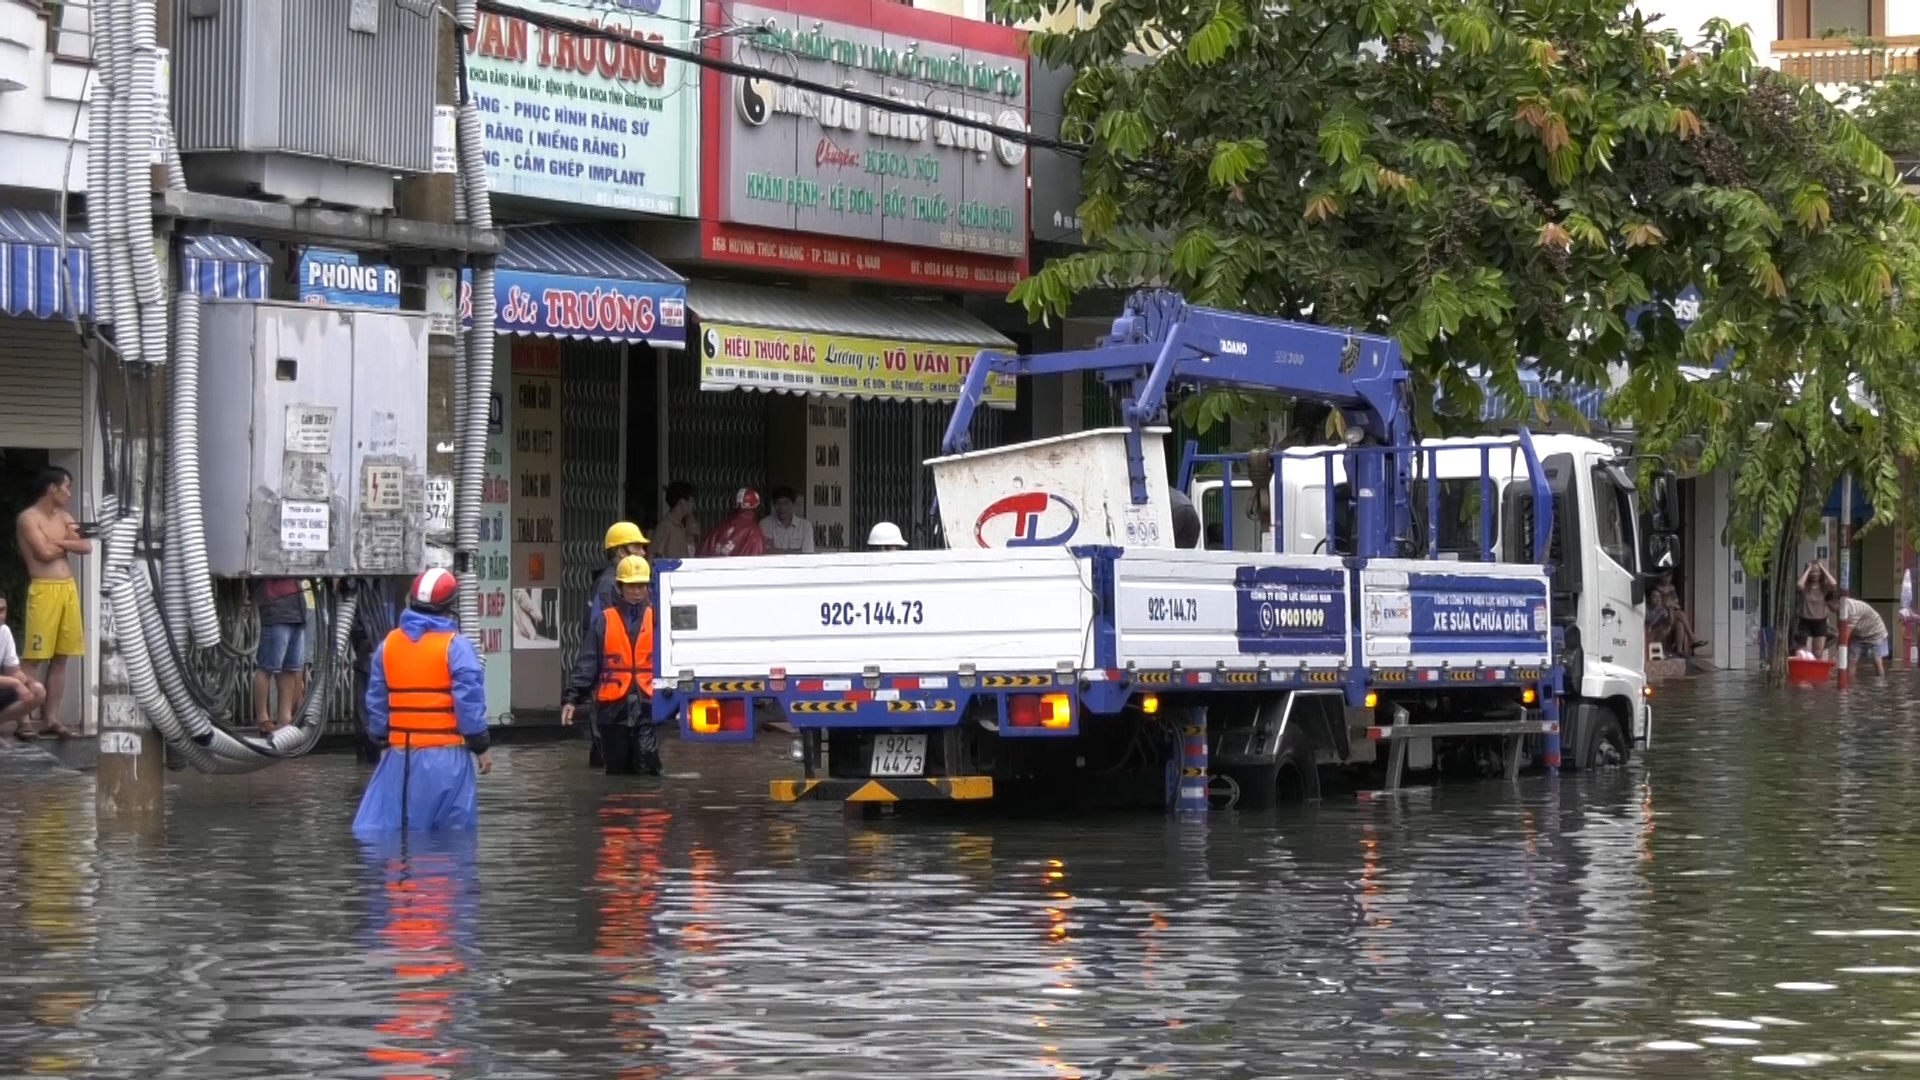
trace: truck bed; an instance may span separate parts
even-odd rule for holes
[[[1434,678],[1436,673],[1546,666],[1550,660],[1547,579],[1541,567],[1377,559],[1356,573],[1335,557],[1169,549],[1035,548],[694,560],[659,568],[660,674],[666,681],[1019,673],[1142,673],[1144,682],[1179,672],[1184,683],[1211,683],[1217,672],[1302,673],[1323,684],[1356,667]]]
[[[658,672],[663,678],[732,679],[766,678],[776,669],[792,676],[858,676],[871,668],[886,674],[956,672],[966,663],[981,671],[1055,671],[1062,663],[1076,669],[1091,666],[1094,608],[1090,562],[1057,547],[1016,553],[998,550],[879,553],[693,560],[664,566],[658,576],[660,620]]]

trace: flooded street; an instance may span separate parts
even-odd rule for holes
[[[750,754],[666,745],[674,781],[613,780],[586,770],[584,745],[506,747],[482,789],[483,829],[476,842],[365,851],[347,833],[366,770],[346,755],[327,755],[246,778],[173,777],[165,836],[96,835],[91,776],[56,772],[21,751],[0,757],[0,1075],[121,1077],[388,1076],[611,1077],[1097,1077],[1846,1075],[1920,1070],[1920,684],[1901,672],[1885,687],[1769,694],[1738,676],[1699,680],[1657,698],[1656,750],[1621,773],[1475,784],[1186,823],[1150,814],[1054,821],[973,815],[852,822],[830,806],[775,807],[765,797],[787,741],[767,736]]]

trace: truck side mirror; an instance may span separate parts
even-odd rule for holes
[[[1657,534],[1676,534],[1679,530],[1679,514],[1676,476],[1672,471],[1663,469],[1653,473],[1650,490],[1651,531]]]
[[[1666,575],[1675,569],[1677,561],[1677,543],[1674,536],[1667,532],[1653,532],[1646,539],[1647,557],[1646,574],[1657,578]]]

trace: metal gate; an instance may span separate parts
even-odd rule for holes
[[[932,511],[934,490],[931,472],[922,462],[941,455],[941,443],[952,409],[951,404],[868,400],[854,400],[850,419],[852,547],[864,551],[864,542],[873,525],[885,520],[897,524],[913,547],[923,549],[943,546]],[[975,414],[970,431],[974,450],[1000,446],[1013,411],[981,407]]]
[[[664,352],[669,372],[667,417],[669,437],[665,482],[685,481],[697,489],[695,513],[704,528],[712,529],[732,513],[731,499],[738,487],[764,488],[767,463],[767,394],[745,390],[703,391],[700,387],[699,357],[691,351]]]
[[[561,495],[562,513],[562,572],[559,626],[564,680],[576,657],[591,590],[606,561],[602,543],[607,529],[622,512],[621,428],[624,418],[622,375],[626,359],[626,348],[620,344],[564,341],[561,356],[563,451]]]

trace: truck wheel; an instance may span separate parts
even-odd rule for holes
[[[1317,801],[1322,797],[1314,748],[1305,724],[1289,723],[1281,741],[1275,773],[1275,794],[1278,802],[1289,804]]]
[[[1239,790],[1234,808],[1255,811],[1269,809],[1277,804],[1294,804],[1318,800],[1320,796],[1319,776],[1311,740],[1304,724],[1289,724],[1276,753],[1277,760],[1273,765],[1224,767],[1215,771],[1232,779]]]
[[[1616,767],[1626,764],[1630,754],[1630,744],[1627,738],[1625,726],[1616,710],[1609,707],[1597,707],[1589,710],[1582,725],[1581,742],[1576,758],[1576,768],[1582,771],[1605,767]]]

